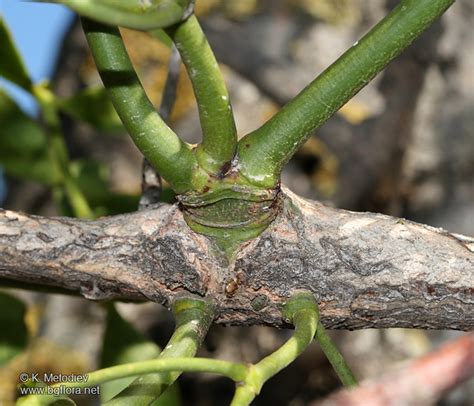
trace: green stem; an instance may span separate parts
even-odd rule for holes
[[[83,193],[76,182],[69,173],[65,176],[63,185],[65,193],[70,203],[76,217],[89,219],[93,219],[96,217]]]
[[[199,299],[182,298],[177,300],[173,306],[173,310],[176,322],[176,328],[174,333],[170,339],[168,344],[161,353],[158,359],[162,359],[188,357],[193,357],[205,336],[212,321],[213,317],[213,310],[211,305],[206,301]],[[128,387],[118,394],[119,395],[104,404],[108,406],[125,406],[131,404],[135,406],[149,405],[154,401],[178,378],[181,373],[180,371],[174,371],[172,372],[161,372],[145,375],[138,378]]]
[[[174,372],[178,371],[183,372],[203,372],[222,375],[227,377],[237,382],[243,380],[247,373],[248,367],[243,364],[205,358],[161,358],[157,359],[130,363],[105,368],[92,372],[87,375],[87,382],[77,382],[63,383],[52,385],[52,387],[62,386],[69,387],[77,387],[81,388],[95,386],[110,381],[122,378],[153,373]]]
[[[237,382],[244,380],[248,371],[248,367],[243,364],[205,358],[168,358],[164,359],[160,359],[129,363],[105,368],[89,373],[85,382],[67,382],[51,385],[52,388],[56,387],[71,388],[82,388],[96,386],[109,381],[146,374],[154,374],[158,373],[163,374],[173,372],[202,372],[216,374],[225,376]],[[55,400],[53,396],[51,399],[40,397],[35,398],[44,406],[51,403]],[[21,401],[26,405],[28,400],[25,396]],[[33,401],[34,396],[30,396],[30,401]]]
[[[69,171],[69,159],[67,150],[61,130],[60,121],[55,101],[55,95],[43,84],[33,85],[33,94],[39,102],[45,122],[49,130],[49,152],[50,158],[57,172],[61,176],[57,187],[62,189],[66,195],[76,217],[93,219],[95,217],[93,212],[88,203],[87,200]]]
[[[135,0],[120,1],[114,0],[39,0],[42,1],[64,4],[83,16],[111,25],[116,25],[139,30],[148,30],[165,27],[179,22],[183,17],[190,2],[189,0],[153,0],[149,1]]]
[[[357,385],[357,381],[355,377],[347,364],[344,359],[342,355],[334,344],[321,323],[319,323],[316,333],[316,339],[319,343],[324,353],[340,379],[344,386],[348,387],[352,387]]]
[[[100,75],[117,112],[128,132],[137,146],[148,160],[177,193],[182,193],[192,189],[193,177],[200,174],[195,170],[197,163],[189,145],[180,140],[178,136],[171,130],[161,118],[148,98],[132,65],[119,32],[117,28],[97,23],[87,19],[82,19],[83,27]]]
[[[293,336],[282,346],[276,351],[263,359],[255,365],[249,367],[249,371],[245,380],[242,384],[238,384],[231,406],[244,406],[249,404],[259,393],[264,383],[295,360],[308,346],[313,340],[318,324],[319,316],[315,300],[311,294],[302,293],[296,295],[290,299],[283,309],[283,313],[294,326],[295,330]]]
[[[197,152],[200,165],[209,173],[216,174],[226,171],[224,167],[228,166],[235,153],[237,141],[237,136],[235,124],[227,89],[213,52],[202,30],[196,17],[192,15],[186,21],[166,30],[174,42],[181,55],[182,60],[185,65],[194,90],[198,106],[203,136],[202,144],[198,148]]]
[[[314,130],[319,127],[363,87],[393,59],[399,54],[452,4],[455,0],[404,0],[366,35],[345,53],[271,119],[260,128],[241,139],[238,145],[241,173],[255,184],[265,187],[272,187],[276,185],[283,167]]]

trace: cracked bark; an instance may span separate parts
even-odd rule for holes
[[[302,199],[285,189],[283,212],[262,235],[242,246],[230,265],[218,253],[208,238],[188,229],[177,206],[165,205],[135,213],[90,221],[66,218],[47,218],[0,210],[0,276],[2,284],[25,283],[52,287],[80,294],[92,300],[150,300],[168,305],[172,299],[184,291],[213,298],[217,307],[216,322],[237,325],[264,324],[284,327],[278,308],[295,290],[310,289],[318,298],[323,324],[328,327],[349,329],[399,327],[471,330],[474,326],[473,286],[474,274],[474,239],[449,233],[443,230],[379,214],[349,212]]]

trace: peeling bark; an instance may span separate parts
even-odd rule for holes
[[[173,298],[184,291],[213,298],[218,308],[216,322],[240,325],[262,324],[284,326],[279,307],[294,292],[302,289],[311,290],[318,299],[323,324],[329,328],[359,329],[364,328],[404,327],[471,330],[474,326],[473,286],[474,276],[474,239],[447,233],[443,230],[379,214],[349,212],[302,199],[284,189],[284,208],[272,225],[260,236],[241,247],[232,263],[228,264],[208,238],[193,232],[188,228],[177,206],[165,205],[135,213],[90,221],[66,218],[43,218],[0,209],[0,277],[5,284],[14,281],[65,289],[93,300],[150,300],[168,305]]]

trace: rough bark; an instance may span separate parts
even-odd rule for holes
[[[136,213],[105,218],[93,221],[64,218],[45,218],[8,211],[0,211],[0,277],[5,282],[12,281],[51,286],[78,293],[92,300],[118,299],[129,300],[149,300],[166,304],[183,291],[213,298],[218,308],[216,322],[245,325],[256,324],[284,326],[278,307],[296,290],[309,289],[317,296],[324,325],[330,328],[364,328],[407,327],[468,330],[474,327],[473,285],[474,275],[474,239],[448,233],[443,230],[379,214],[349,212],[302,199],[284,189],[284,207],[278,218],[260,237],[244,244],[230,265],[207,237],[193,233],[187,226],[177,206],[164,205]]]

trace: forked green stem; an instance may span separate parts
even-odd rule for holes
[[[171,375],[170,373],[178,374],[181,372],[204,372],[214,374],[218,374],[229,378],[236,382],[244,380],[248,370],[248,366],[240,363],[204,358],[162,358],[151,360],[129,363],[110,367],[91,372],[87,376],[87,381],[81,382],[63,382],[56,384],[50,386],[53,388],[83,388],[96,386],[111,381],[123,378],[137,376],[145,374],[161,374],[162,376]],[[47,405],[53,403],[58,398],[43,396],[29,396],[22,399],[22,405],[28,406],[28,400],[37,405]]]
[[[269,188],[277,184],[282,168],[312,133],[341,107],[402,51],[452,4],[456,0],[402,0],[398,6],[379,23],[365,36],[346,52],[271,119],[260,128],[241,139],[238,145],[238,153],[241,173],[256,185]]]
[[[149,161],[176,192],[183,193],[193,188],[193,178],[198,175],[196,158],[192,152],[191,147],[182,141],[166,124],[161,118],[148,98],[132,65],[117,27],[109,26],[86,19],[82,19],[82,24],[99,72],[113,104],[124,125],[135,143]]]
[[[357,385],[357,381],[355,377],[339,351],[327,333],[323,325],[319,323],[316,333],[316,337],[315,337],[336,373],[345,387],[352,387]]]
[[[181,55],[182,60],[185,65],[192,84],[198,107],[203,136],[203,140],[197,151],[199,164],[209,173],[217,174],[227,168],[236,151],[237,139],[236,128],[230,102],[229,95],[216,59],[205,35],[202,30],[196,17],[192,14],[187,20],[166,30],[173,40]]]
[[[177,300],[173,306],[173,312],[175,316],[176,324],[176,328],[167,345],[161,353],[158,359],[162,359],[188,357],[193,357],[201,344],[213,319],[213,309],[210,303],[201,299],[183,298]],[[178,378],[181,373],[181,367],[178,372],[172,368],[164,371],[141,376],[134,381],[114,398],[104,404],[108,406],[126,406],[132,404],[135,406],[147,406],[160,397],[161,394]]]
[[[295,360],[307,347],[312,341],[317,328],[319,316],[315,300],[311,294],[307,293],[301,293],[292,297],[284,307],[283,312],[287,319],[294,325],[295,329],[293,336],[283,345],[279,349],[263,359],[256,364],[249,367],[249,371],[244,381],[237,384],[237,388],[231,406],[247,406],[258,395],[264,383]]]
[[[345,386],[356,386],[356,381],[344,360],[319,321],[319,312],[313,296],[309,291],[295,294],[284,306],[282,313],[284,318],[295,327],[294,335],[277,350],[254,365],[248,365],[226,361],[203,358],[192,358],[206,333],[213,316],[211,305],[203,300],[186,298],[177,300],[173,308],[177,323],[177,329],[158,359],[125,364],[102,369],[88,374],[87,382],[57,383],[51,387],[72,387],[77,388],[90,387],[121,378],[146,374],[137,379],[127,388],[104,405],[122,406],[133,404],[134,406],[151,405],[182,372],[203,372],[224,375],[238,384],[231,406],[247,406],[258,395],[264,383],[295,360],[307,347],[315,336]],[[49,405],[55,401],[54,396],[28,396],[21,399],[21,405]]]
[[[246,375],[248,367],[244,364],[227,361],[204,358],[194,358],[185,357],[181,358],[159,358],[154,360],[150,360],[130,363],[105,368],[92,372],[87,375],[87,382],[74,382],[51,385],[53,387],[63,386],[66,387],[76,387],[81,388],[95,386],[110,381],[122,378],[147,374],[171,372],[203,372],[222,375],[227,377],[237,382],[243,380]]]

